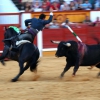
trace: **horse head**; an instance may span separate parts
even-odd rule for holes
[[[4,34],[4,39],[7,39],[17,35],[19,34],[12,28],[7,28]]]
[[[17,39],[17,36],[18,34],[14,29],[9,27],[10,28],[5,28],[4,38],[3,42],[7,45],[11,45],[13,42],[14,44]]]

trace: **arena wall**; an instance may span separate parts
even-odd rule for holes
[[[43,50],[42,48],[43,53],[43,56],[49,56],[47,55],[51,56],[54,55],[57,47],[57,45],[51,43],[50,40],[61,40],[59,41],[64,40],[64,41],[69,40],[73,40],[77,41],[76,39],[70,31],[66,28],[62,28],[58,29],[45,29],[41,32],[43,33],[41,37],[43,41],[42,40],[43,44]],[[34,12],[36,13],[2,13],[0,14],[0,18],[2,18],[2,21],[0,23],[0,42],[1,40],[0,45],[0,51],[2,51],[4,46],[3,42],[2,41],[4,34],[4,26],[7,26],[14,25],[18,27],[22,27],[22,24],[24,24],[24,20],[30,17],[38,17],[40,13],[38,12]],[[86,15],[90,16],[90,19],[91,17],[93,21],[97,16],[98,10],[97,12],[95,11],[91,12],[93,11],[74,11],[76,12],[72,11],[67,11],[69,12],[54,12],[54,18],[56,17],[59,23],[60,22],[64,21],[68,16],[69,18],[72,22],[79,22],[83,20],[84,20]],[[98,36],[99,38],[100,36],[100,29],[99,25],[98,27],[87,26],[82,24],[80,24],[77,26],[72,25],[71,27],[77,34],[82,40],[84,43],[91,44],[96,44],[96,42],[91,38],[91,34],[94,34]],[[49,12],[45,12],[45,14],[47,15],[47,19],[49,16]],[[37,40],[38,36],[37,36],[34,43],[37,45]],[[28,16],[23,19],[23,16],[27,16],[26,15]],[[94,14],[95,12],[95,16]],[[95,17],[92,17],[93,16]]]

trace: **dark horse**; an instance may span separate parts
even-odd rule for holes
[[[18,74],[19,75],[17,75],[12,79],[12,83],[13,82],[17,81],[20,76],[21,75],[23,74],[25,70],[27,70],[30,66],[30,71],[33,71],[37,69],[37,67],[39,56],[40,55],[39,52],[38,48],[32,43],[27,42],[22,44],[19,46],[18,47],[18,51],[14,52],[16,51],[13,51],[9,50],[9,49],[11,45],[15,45],[17,39],[18,41],[19,37],[15,31],[13,30],[15,29],[9,28],[7,29],[6,30],[6,31],[4,35],[4,39],[5,39],[4,41],[5,45],[2,55],[0,56],[0,60],[1,60],[7,57],[8,58],[9,58],[18,62],[19,64],[20,70]],[[24,67],[24,64],[26,61],[26,65]],[[9,38],[10,38],[12,39],[7,40],[5,40]],[[13,36],[15,38],[12,38]],[[21,38],[21,35],[20,36]]]

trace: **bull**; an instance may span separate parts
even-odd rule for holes
[[[64,69],[60,76],[62,78],[64,76],[65,72],[67,72],[73,65],[74,67],[72,75],[75,76],[77,71],[78,71],[80,65],[81,66],[94,66],[94,65],[98,68],[100,69],[100,46],[99,44],[93,45],[88,45],[81,42],[77,42],[72,40],[73,41],[52,41],[50,42],[58,44],[57,50],[55,54],[56,57],[64,57],[62,56],[66,57],[66,64]],[[96,75],[99,76],[100,76],[100,72]]]

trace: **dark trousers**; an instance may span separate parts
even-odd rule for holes
[[[33,42],[34,38],[32,35],[33,34],[26,33],[22,33],[22,34],[18,36],[18,41],[23,40],[28,40],[32,42]]]
[[[32,28],[27,28],[25,32],[25,33],[22,34],[18,36],[18,40],[28,40],[32,42],[34,41],[34,39],[38,32],[37,30],[31,27]]]

